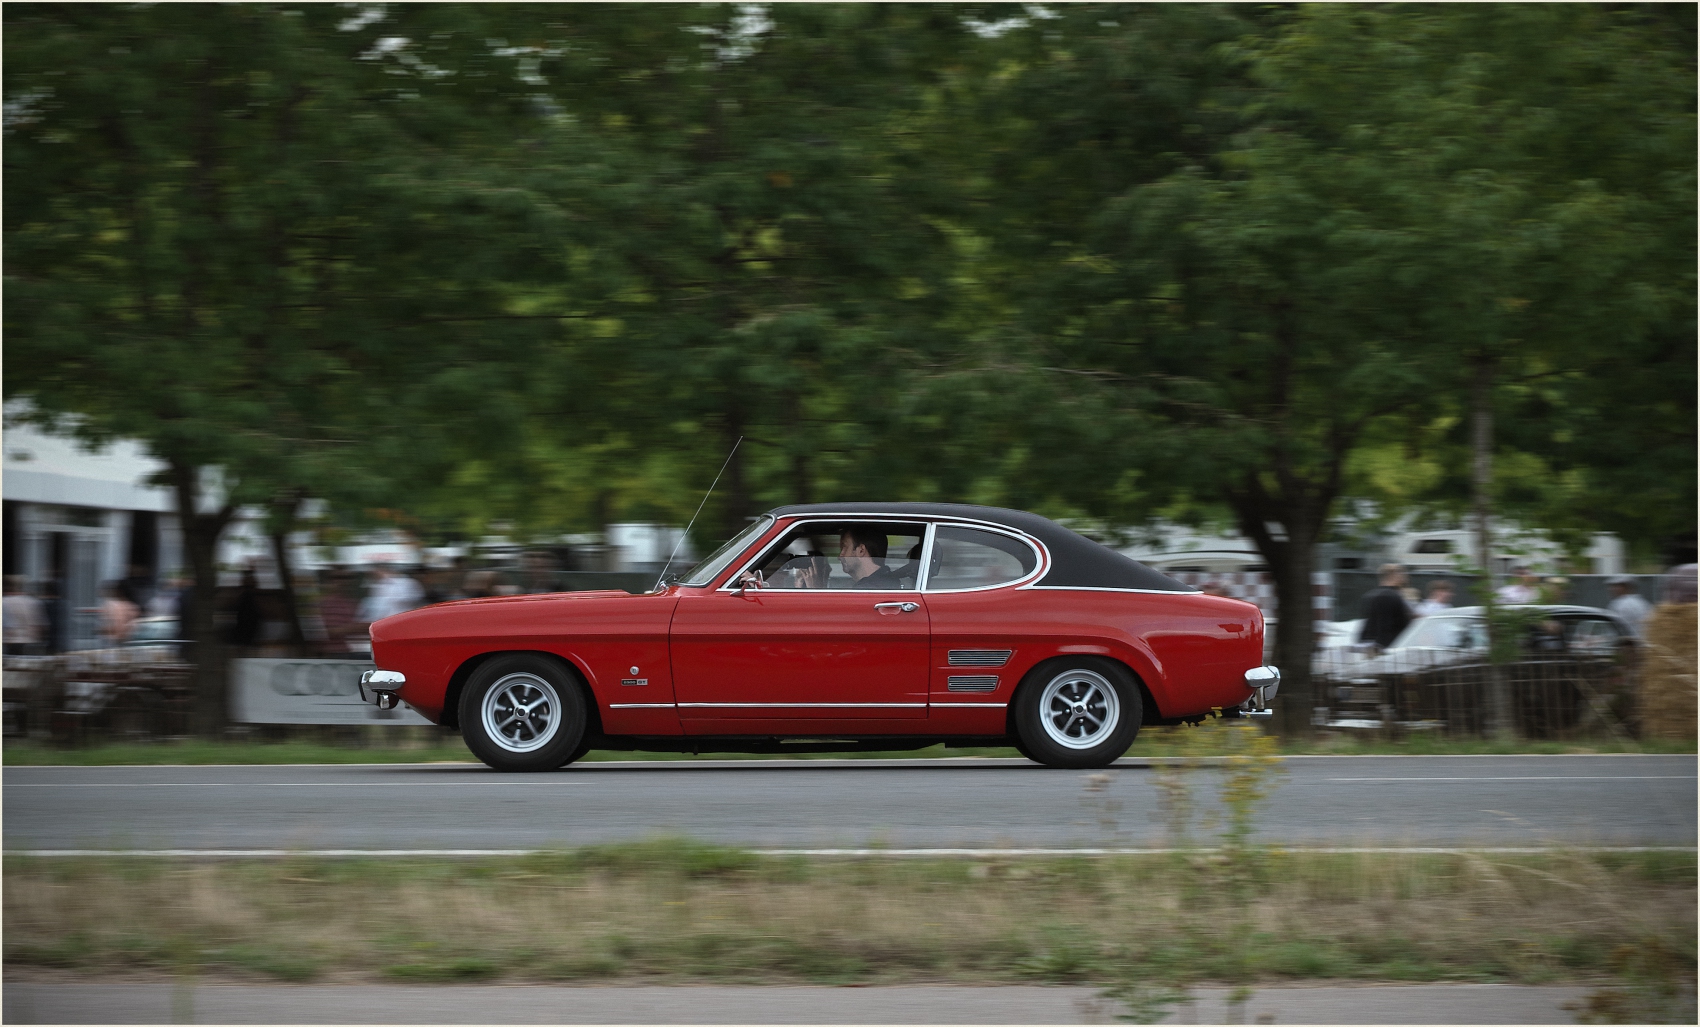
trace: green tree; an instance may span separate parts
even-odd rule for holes
[[[452,75],[377,33],[364,16],[338,7],[158,5],[123,7],[25,5],[6,11],[6,397],[26,397],[36,417],[92,438],[140,438],[167,466],[193,575],[199,727],[210,734],[223,725],[223,647],[214,626],[216,542],[240,503],[278,503],[285,516],[299,496],[372,497],[420,441],[414,425],[439,418],[425,405],[472,389],[454,370],[489,354],[521,364],[533,322],[504,320],[511,291],[527,281],[530,266],[513,222],[537,219],[530,205],[492,183],[476,157],[443,141],[469,139],[469,126],[513,117],[508,98],[476,85],[477,74]],[[471,55],[487,49],[476,24],[458,37]],[[484,53],[487,66],[512,60]],[[440,23],[413,27],[422,38]]]
[[[1170,28],[1161,10],[1045,27],[1043,46],[987,93],[1018,110],[1048,92],[1061,110],[1090,95],[1126,98],[1131,126],[1098,125],[1057,142],[1049,152],[1092,154],[1168,144],[1159,156],[1113,166],[1092,197],[1042,222],[1006,213],[995,231],[1013,252],[1051,255],[1016,265],[1035,283],[1021,309],[1030,365],[1065,372],[1097,399],[1080,407],[1117,426],[1114,471],[1081,481],[1081,502],[1103,510],[1130,469],[1140,471],[1133,499],[1149,511],[1179,501],[1219,503],[1266,557],[1276,584],[1288,730],[1302,730],[1308,717],[1314,556],[1359,448],[1438,405],[1468,411],[1471,383],[1485,380],[1490,395],[1548,379],[1581,388],[1601,362],[1598,340],[1628,333],[1642,353],[1662,352],[1691,325],[1692,235],[1653,226],[1659,217],[1692,224],[1691,169],[1670,157],[1693,149],[1682,50],[1636,14],[1599,9],[1322,7],[1248,18],[1233,41],[1170,56],[1195,63],[1179,76],[1161,61],[1130,62]],[[1198,89],[1157,131],[1150,121],[1172,81]],[[1623,168],[1613,141],[1645,131],[1654,139],[1636,170]],[[1018,158],[1003,178],[1027,189],[1045,167]],[[1693,418],[1657,427],[1680,452]],[[1644,229],[1610,230],[1627,211],[1644,212]],[[1009,150],[1024,154],[1032,129],[1014,132]],[[1054,176],[1057,194],[1080,196],[1078,186]]]
[[[537,138],[539,162],[530,184],[572,213],[583,241],[553,254],[559,287],[537,302],[572,314],[534,385],[534,422],[583,426],[570,440],[540,437],[525,461],[565,509],[581,517],[640,506],[638,492],[672,516],[688,515],[700,490],[741,435],[744,439],[721,484],[715,534],[730,534],[761,505],[880,491],[890,479],[896,429],[890,403],[938,311],[929,301],[946,275],[945,238],[924,216],[933,198],[914,115],[943,52],[964,34],[948,11],[899,5],[667,6],[554,8],[529,35],[537,57],[535,90],[557,113]],[[567,448],[584,458],[569,476],[549,473]],[[587,390],[555,385],[588,377],[606,386]]]

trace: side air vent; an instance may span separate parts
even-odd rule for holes
[[[963,675],[947,677],[947,690],[951,692],[965,692],[988,693],[996,689],[998,682],[998,675]]]
[[[1005,665],[1012,655],[1014,650],[993,650],[970,649],[966,650],[951,650],[948,654],[948,665],[953,666],[998,667]]]

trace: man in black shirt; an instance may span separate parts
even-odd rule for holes
[[[840,561],[842,567],[852,580],[851,589],[899,590],[903,587],[897,575],[883,564],[889,543],[884,532],[870,526],[853,525],[842,531],[840,545]]]
[[[1359,637],[1359,642],[1370,642],[1385,650],[1404,630],[1414,618],[1400,590],[1407,580],[1405,569],[1398,563],[1387,563],[1380,568],[1380,587],[1368,593],[1364,598],[1365,619]]]

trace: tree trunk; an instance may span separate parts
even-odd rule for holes
[[[182,625],[192,646],[194,693],[194,730],[200,736],[214,741],[222,737],[226,723],[227,647],[216,626],[217,576],[216,555],[218,541],[236,509],[227,498],[217,513],[200,513],[199,467],[173,460],[169,463],[185,550],[194,578],[194,599],[188,624]]]
[[[1311,671],[1314,648],[1315,617],[1312,576],[1315,553],[1314,539],[1306,528],[1288,526],[1288,539],[1281,548],[1280,559],[1270,559],[1269,565],[1275,580],[1277,623],[1273,662],[1283,675],[1276,703],[1277,730],[1286,737],[1306,737],[1312,730],[1312,712],[1317,703]]]
[[[305,654],[306,644],[288,549],[288,537],[296,523],[296,515],[302,498],[298,491],[292,491],[274,502],[271,529],[268,533],[273,553],[274,560],[285,602],[289,644],[297,655]]]
[[[1276,596],[1275,633],[1272,661],[1282,674],[1273,727],[1286,737],[1307,737],[1312,730],[1311,715],[1316,702],[1311,672],[1314,644],[1314,601],[1311,581],[1317,536],[1323,519],[1310,507],[1268,495],[1252,478],[1243,492],[1230,498],[1241,532],[1254,541],[1274,580]],[[1268,529],[1271,522],[1281,524],[1285,537],[1278,537]],[[1326,511],[1328,503],[1317,501],[1315,505]]]
[[[1472,383],[1473,503],[1477,548],[1482,570],[1482,601],[1490,657],[1487,668],[1487,729],[1492,737],[1509,737],[1516,732],[1509,688],[1503,670],[1493,656],[1498,650],[1495,611],[1495,585],[1492,569],[1491,498],[1493,433],[1492,390],[1494,371],[1492,358],[1484,353],[1476,358]]]

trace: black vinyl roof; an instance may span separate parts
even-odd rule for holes
[[[857,502],[851,503],[795,505],[777,508],[769,512],[776,517],[851,515],[870,515],[900,517],[948,517],[972,519],[1008,527],[1039,539],[1049,551],[1052,563],[1048,572],[1037,584],[1041,587],[1114,588],[1193,593],[1194,589],[1041,516],[1018,510],[960,504],[920,503]]]

